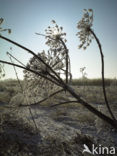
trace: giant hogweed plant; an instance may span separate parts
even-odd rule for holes
[[[33,103],[31,103],[30,105],[34,105],[38,105],[45,101],[61,92],[65,91],[67,94],[67,92],[73,96],[74,100],[72,101],[68,100],[55,104],[51,106],[58,106],[62,104],[67,104],[72,102],[79,103],[82,105],[95,115],[97,116],[109,124],[116,129],[117,129],[117,121],[114,116],[112,112],[107,99],[105,87],[104,70],[104,56],[102,50],[102,48],[100,42],[92,28],[93,24],[93,10],[91,9],[87,9],[89,10],[84,9],[84,13],[82,19],[78,22],[77,26],[78,30],[80,30],[77,34],[77,35],[80,39],[81,43],[78,48],[82,48],[85,50],[91,43],[93,38],[94,39],[95,39],[98,45],[101,57],[102,69],[102,85],[104,96],[105,102],[111,117],[106,115],[99,111],[86,101],[80,97],[80,95],[74,91],[70,84],[71,79],[72,75],[70,69],[70,63],[69,52],[66,45],[67,40],[65,39],[66,33],[63,33],[63,28],[58,26],[54,20],[52,21],[53,25],[52,27],[50,26],[45,30],[45,34],[42,34],[36,33],[37,35],[41,35],[45,37],[46,39],[46,44],[48,45],[49,49],[47,52],[43,51],[42,52],[37,54],[33,51],[16,42],[5,37],[0,34],[0,38],[17,46],[21,48],[32,55],[32,57],[29,62],[25,65],[13,56],[11,56],[21,64],[16,64],[12,62],[8,62],[6,61],[0,60],[1,63],[6,64],[23,69],[24,71],[24,79],[26,82],[26,87],[30,93],[29,97],[34,96],[38,97],[40,96],[40,92],[42,92],[42,97],[45,97],[44,98],[38,101],[38,99]],[[21,105],[16,107],[24,107],[29,106],[29,105],[29,104],[26,105]],[[0,29],[0,30],[4,30],[5,29]]]

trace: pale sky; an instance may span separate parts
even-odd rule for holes
[[[85,66],[87,74],[88,74],[88,78],[101,78],[101,66],[99,50],[94,39],[92,43],[85,51],[81,49],[80,51],[77,47],[80,43],[76,35],[78,31],[76,27],[78,22],[82,17],[82,10],[92,8],[94,11],[94,18],[93,29],[97,35],[101,42],[105,59],[105,77],[110,78],[117,77],[117,16],[117,0],[0,0],[0,17],[4,18],[4,24],[1,26],[4,28],[11,28],[13,32],[9,35],[5,32],[1,34],[27,47],[36,52],[40,52],[44,49],[48,50],[46,45],[45,47],[45,39],[41,36],[35,35],[35,32],[44,33],[44,30],[51,24],[51,20],[54,19],[58,25],[63,26],[64,30],[67,34],[66,39],[67,37],[67,45],[69,50],[69,54],[71,59],[71,66],[73,78],[77,78],[81,77],[80,68]],[[12,54],[21,61],[26,64],[31,56],[26,52],[7,42],[0,39],[0,59],[4,60],[9,61],[9,59],[6,54],[6,51],[9,51],[9,47],[13,48]],[[5,65],[6,78],[15,78],[15,74],[11,66]],[[20,79],[24,77],[21,70],[17,69],[18,74]]]

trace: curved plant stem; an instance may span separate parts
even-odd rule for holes
[[[75,101],[66,101],[56,104],[55,104],[49,107],[54,107],[66,104],[71,103],[77,103],[77,100],[73,100]]]
[[[63,40],[61,39],[60,38],[61,43],[62,43],[65,50],[66,56],[66,84],[68,84],[68,72],[69,66],[69,62],[68,59],[69,61],[68,50]]]
[[[66,45],[62,39],[59,39],[59,40],[62,44],[65,50],[66,56],[66,84],[68,84],[68,77],[69,63],[69,59],[68,50],[66,46]],[[50,38],[50,39],[54,40],[56,40],[52,38],[43,34],[38,33],[34,33],[38,35],[39,35]]]
[[[105,84],[104,71],[104,55],[103,54],[101,45],[99,40],[93,30],[90,29],[89,31],[91,32],[95,39],[98,45],[100,52],[101,57],[102,69],[102,85],[104,97],[107,108],[111,116],[114,120],[116,120],[113,114],[109,105],[106,93]]]
[[[26,68],[22,66],[12,63],[0,60],[1,63],[3,63],[18,67],[24,69],[25,69],[38,75],[45,78],[46,79],[56,84],[61,87],[66,91],[67,91],[76,99],[78,103],[80,103],[91,112],[95,115],[97,116],[109,124],[114,128],[117,130],[117,122],[114,118],[114,120],[102,113],[88,103],[82,99],[80,97],[68,84],[64,83],[64,81],[59,77],[60,76],[55,74],[56,75],[56,79],[55,77],[54,81],[50,78],[44,75],[42,75],[42,74],[28,68]],[[1,38],[8,41],[9,42],[15,45],[16,45],[21,48],[29,52],[35,56],[36,54],[30,50],[21,45],[17,43],[2,36],[0,36],[0,38]],[[47,66],[48,68],[52,70],[50,71],[52,71],[54,72],[52,73],[57,73],[53,71],[50,66],[48,64]],[[46,66],[46,61],[45,63],[39,56],[39,60],[42,61]],[[105,85],[103,86],[104,88],[105,90]],[[37,55],[36,57],[38,57]]]
[[[58,83],[60,82],[57,82],[51,78],[48,77],[40,73],[29,68],[27,68],[18,64],[13,63],[6,61],[0,60],[0,63],[7,64],[13,66],[15,66],[19,68],[24,69],[33,73],[48,80],[53,83],[59,86],[62,86]]]
[[[58,81],[62,82],[62,80],[56,72],[45,62],[42,58],[37,55],[36,54],[36,53],[29,49],[20,44],[5,37],[1,35],[0,34],[0,38],[9,42],[10,43],[11,43],[21,48],[34,56],[40,61],[49,69],[50,69],[50,71],[55,75],[52,75],[54,79],[58,80]]]
[[[19,106],[21,107],[34,106],[41,105],[41,103],[45,102],[47,100],[57,94],[64,91],[64,89],[60,89],[62,90],[59,90],[49,95],[48,97],[41,100],[35,103],[29,104],[31,105],[27,105],[25,104]]]
[[[71,87],[64,83],[63,86],[63,88],[69,92],[75,99],[76,97],[77,102],[81,104],[91,112],[103,120],[108,123],[117,130],[117,121],[112,119],[99,111],[84,100],[80,98],[80,97]]]

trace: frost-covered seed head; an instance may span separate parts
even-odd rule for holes
[[[64,38],[66,35],[66,33],[61,32],[63,31],[63,27],[59,27],[53,19],[52,21],[53,27],[49,26],[45,31],[46,33],[46,37],[47,41],[46,44],[51,48],[57,48],[61,46],[61,44],[60,40],[64,40],[62,41],[66,42],[68,41]]]
[[[93,24],[93,10],[91,9],[87,9],[89,10],[84,9],[84,13],[82,19],[78,22],[77,27],[80,31],[76,34],[79,38],[81,42],[81,43],[78,48],[81,49],[79,48],[83,48],[85,50],[90,44],[93,38],[92,34],[91,34],[90,30]]]

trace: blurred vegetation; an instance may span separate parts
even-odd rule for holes
[[[0,81],[0,102],[7,103],[9,103],[10,99],[20,91],[19,85],[17,81],[18,80],[10,79],[6,79],[8,80],[4,80]]]
[[[101,79],[73,79],[72,81],[72,85],[76,88],[73,88],[77,91],[76,92],[78,91],[80,95],[84,97],[88,102],[92,102],[96,103],[96,100],[99,104],[99,102],[103,103],[103,96],[101,84],[102,83]],[[0,102],[3,103],[9,103],[11,99],[19,93],[21,93],[21,89],[19,85],[17,80],[15,79],[8,79],[6,80],[1,80],[0,83]],[[111,99],[108,101],[112,102],[113,100],[116,101],[117,99],[115,96],[117,84],[117,79],[105,79],[106,86],[108,98]],[[22,86],[23,84],[23,80],[21,80]]]
[[[73,79],[72,81],[72,85],[76,85],[81,86],[85,85],[86,86],[101,86],[102,84],[102,80],[97,78],[93,79],[89,79],[85,78],[86,79],[79,78],[81,79]],[[106,86],[115,85],[117,86],[117,79],[115,78],[113,79],[105,79],[105,84]]]

